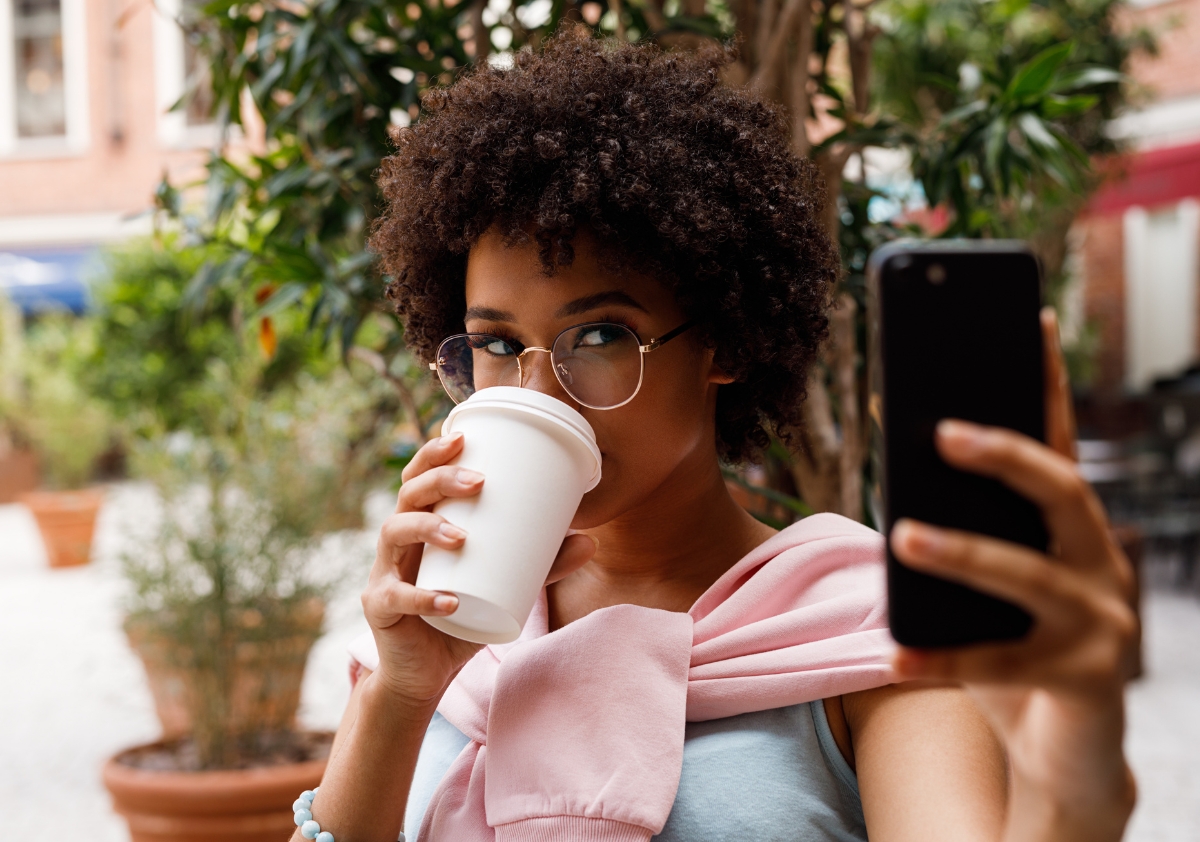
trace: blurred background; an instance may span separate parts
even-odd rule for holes
[[[598,38],[653,41],[672,51],[736,43],[724,80],[779,104],[797,152],[815,161],[830,188],[825,223],[840,244],[845,268],[828,347],[811,378],[805,424],[791,449],[777,441],[760,465],[727,468],[729,488],[756,517],[779,527],[814,511],[834,511],[873,524],[866,426],[864,268],[870,250],[899,236],[1024,238],[1043,262],[1047,302],[1058,310],[1077,406],[1080,466],[1108,504],[1117,534],[1139,570],[1144,674],[1130,687],[1128,749],[1141,785],[1129,840],[1200,840],[1200,199],[1200,0],[269,0],[0,0],[0,595],[0,670],[0,780],[7,832],[26,840],[169,840],[200,822],[186,797],[219,770],[275,775],[247,805],[205,808],[208,839],[285,839],[298,782],[314,786],[349,690],[345,644],[366,628],[358,604],[379,523],[392,507],[400,470],[450,409],[438,385],[403,349],[403,330],[380,297],[384,282],[363,243],[381,203],[371,178],[395,131],[421,119],[421,94],[481,61],[505,68],[566,19],[592,27]]]

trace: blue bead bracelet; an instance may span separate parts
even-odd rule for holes
[[[294,821],[304,838],[316,842],[335,842],[333,834],[327,831],[322,831],[319,824],[313,819],[311,810],[313,801],[320,788],[304,791],[292,806],[294,813]],[[396,842],[405,842],[405,834],[401,831]]]
[[[306,791],[293,803],[294,820],[304,838],[316,842],[334,842],[334,836],[329,831],[322,831],[319,825],[312,817],[311,806],[319,788]]]

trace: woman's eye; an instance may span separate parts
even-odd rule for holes
[[[621,329],[611,326],[597,326],[588,329],[580,334],[576,343],[576,347],[595,347],[607,344],[620,338]]]
[[[468,344],[470,348],[476,351],[481,351],[493,356],[511,356],[514,352],[510,345],[505,341],[497,337],[485,336],[476,336],[468,338]]]

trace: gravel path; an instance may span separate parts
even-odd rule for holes
[[[94,842],[128,842],[124,822],[111,812],[108,798],[98,778],[103,759],[124,747],[157,738],[158,727],[140,663],[130,650],[119,627],[124,587],[118,571],[123,535],[153,507],[150,491],[133,483],[112,487],[99,525],[93,563],[84,568],[50,571],[34,523],[23,506],[0,506],[0,590],[5,608],[0,614],[0,669],[7,680],[0,697],[0,792],[4,792],[4,838],[43,842],[90,839]],[[1126,838],[1130,842],[1200,842],[1200,600],[1178,595],[1152,592],[1145,601],[1148,676],[1130,689],[1128,751],[1140,783],[1140,803]],[[348,694],[345,643],[365,629],[355,585],[331,602],[326,634],[313,650],[305,680],[300,718],[307,727],[335,728]],[[376,528],[343,536],[325,548],[332,564],[361,563],[364,580],[378,524],[391,508],[390,494],[369,500],[368,519]]]

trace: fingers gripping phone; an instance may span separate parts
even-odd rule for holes
[[[935,451],[935,424],[948,417],[1012,429],[1044,442],[1043,344],[1040,327],[1041,283],[1038,261],[1022,243],[1003,241],[901,241],[874,252],[868,266],[871,367],[870,411],[877,487],[877,518],[888,535],[898,519],[906,517],[945,527],[980,533],[1046,551],[1048,535],[1038,508],[998,481],[952,468]],[[887,559],[890,630],[897,641],[911,647],[941,647],[1021,637],[1029,631],[1033,618],[1019,606],[961,585],[909,569],[896,559],[889,545]]]

